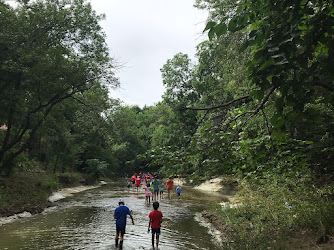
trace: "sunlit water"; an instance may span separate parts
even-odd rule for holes
[[[123,249],[151,249],[151,234],[147,233],[148,223],[148,215],[153,207],[145,204],[144,190],[139,192],[131,188],[126,188],[124,184],[115,183],[96,189],[84,192],[64,201],[58,203],[58,208],[45,214],[40,214],[30,218],[19,220],[13,223],[0,226],[0,249],[114,249],[115,221],[112,214],[118,205],[118,198],[123,197],[127,206],[133,211],[135,225],[128,219]],[[160,239],[159,249],[220,249],[213,237],[208,233],[208,229],[200,224],[195,218],[195,213],[201,211],[215,201],[219,201],[224,197],[208,195],[191,189],[183,188],[180,201],[176,199],[176,194],[170,202],[166,194],[159,204],[164,217]]]

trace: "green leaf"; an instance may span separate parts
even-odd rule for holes
[[[215,33],[214,29],[211,29],[208,34],[209,40],[211,41],[215,34]]]
[[[227,27],[225,23],[221,23],[219,24],[213,28],[217,36],[218,37],[222,35],[226,34],[227,30]]]
[[[228,30],[232,32],[235,32],[237,29],[237,17],[233,18],[229,23],[228,26]]]
[[[264,96],[264,91],[262,90],[254,90],[250,92],[250,96],[253,97],[254,97],[259,100],[262,100]]]
[[[271,59],[269,60],[267,60],[263,63],[262,63],[258,69],[258,71],[261,71],[266,69],[272,65],[273,65],[273,60]]]
[[[206,26],[204,30],[202,31],[204,32],[210,29],[210,30],[217,25],[217,23],[213,21],[209,21]]]
[[[275,105],[278,110],[282,110],[284,105],[284,99],[285,98],[281,97],[277,99],[275,103]]]

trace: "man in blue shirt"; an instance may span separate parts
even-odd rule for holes
[[[153,183],[152,181],[153,187],[153,193],[154,191],[153,198],[154,200],[158,200],[159,190],[160,181],[159,180],[155,175],[153,178]]]
[[[119,236],[120,234],[120,240],[119,249],[122,249],[123,245],[124,236],[125,232],[127,215],[129,215],[132,221],[133,226],[134,224],[134,222],[131,212],[127,206],[126,207],[124,201],[121,197],[119,200],[119,207],[116,208],[114,213],[114,217],[116,220],[116,232],[115,243],[116,247],[118,246],[118,242]]]

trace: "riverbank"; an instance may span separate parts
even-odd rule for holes
[[[26,172],[17,174],[9,178],[0,178],[0,216],[3,221],[10,221],[14,219],[31,216],[35,214],[43,212],[45,208],[52,206],[54,202],[72,195],[75,193],[84,191],[88,189],[95,188],[96,186],[89,185],[84,185],[81,183],[84,176],[77,174],[61,174],[57,175],[47,174],[42,172],[38,173],[30,173]],[[11,218],[7,219],[3,219],[9,217]]]
[[[223,194],[225,199],[217,200],[217,204],[219,204],[222,208],[229,207],[235,207],[241,204],[239,199],[236,197],[237,191],[237,181],[231,178],[224,176],[220,176],[204,181],[199,185],[194,187],[195,190],[198,190],[204,193],[218,193]],[[211,210],[205,210],[200,213],[196,213],[196,218],[203,226],[207,227],[210,233],[219,245],[223,246],[228,240],[224,232],[225,232],[224,224],[218,214]]]
[[[333,185],[322,185],[316,187],[312,181],[275,177],[278,179],[258,182],[257,180],[240,180],[238,190],[235,196],[231,196],[228,202],[217,201],[216,205],[201,213],[201,217],[215,229],[213,235],[223,247],[238,249],[252,248],[275,249],[334,249],[334,215]],[[218,177],[205,182],[194,188],[208,192],[220,192],[224,187],[224,182],[223,177]]]
[[[39,205],[40,210],[33,210],[34,212],[33,213],[26,211],[8,216],[4,217],[0,217],[0,226],[6,224],[11,223],[17,220],[17,219],[26,218],[32,217],[33,215],[39,213],[43,213],[52,210],[56,205],[54,202],[73,196],[74,194],[100,187],[102,185],[108,184],[106,182],[102,181],[101,180],[100,185],[92,185],[82,186],[84,185],[68,188],[64,188],[54,192],[48,198],[48,205],[43,208]]]

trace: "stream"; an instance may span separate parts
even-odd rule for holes
[[[152,205],[146,205],[144,191],[137,192],[135,189],[126,187],[123,181],[106,185],[100,188],[89,190],[57,202],[57,206],[35,216],[18,220],[12,223],[0,226],[0,250],[10,249],[33,249],[117,249],[114,245],[115,227],[115,221],[112,214],[118,205],[118,198],[123,197],[127,206],[133,211],[135,226],[128,217],[123,249],[151,249],[151,234],[147,233],[148,221],[148,213],[153,210]],[[226,200],[222,194],[208,194],[191,188],[183,187],[180,201],[173,192],[173,200],[167,200],[167,193],[164,194],[164,199],[160,200],[160,209],[164,216],[161,230],[159,249],[220,249],[219,245],[207,228],[201,222],[196,215],[214,202]]]

